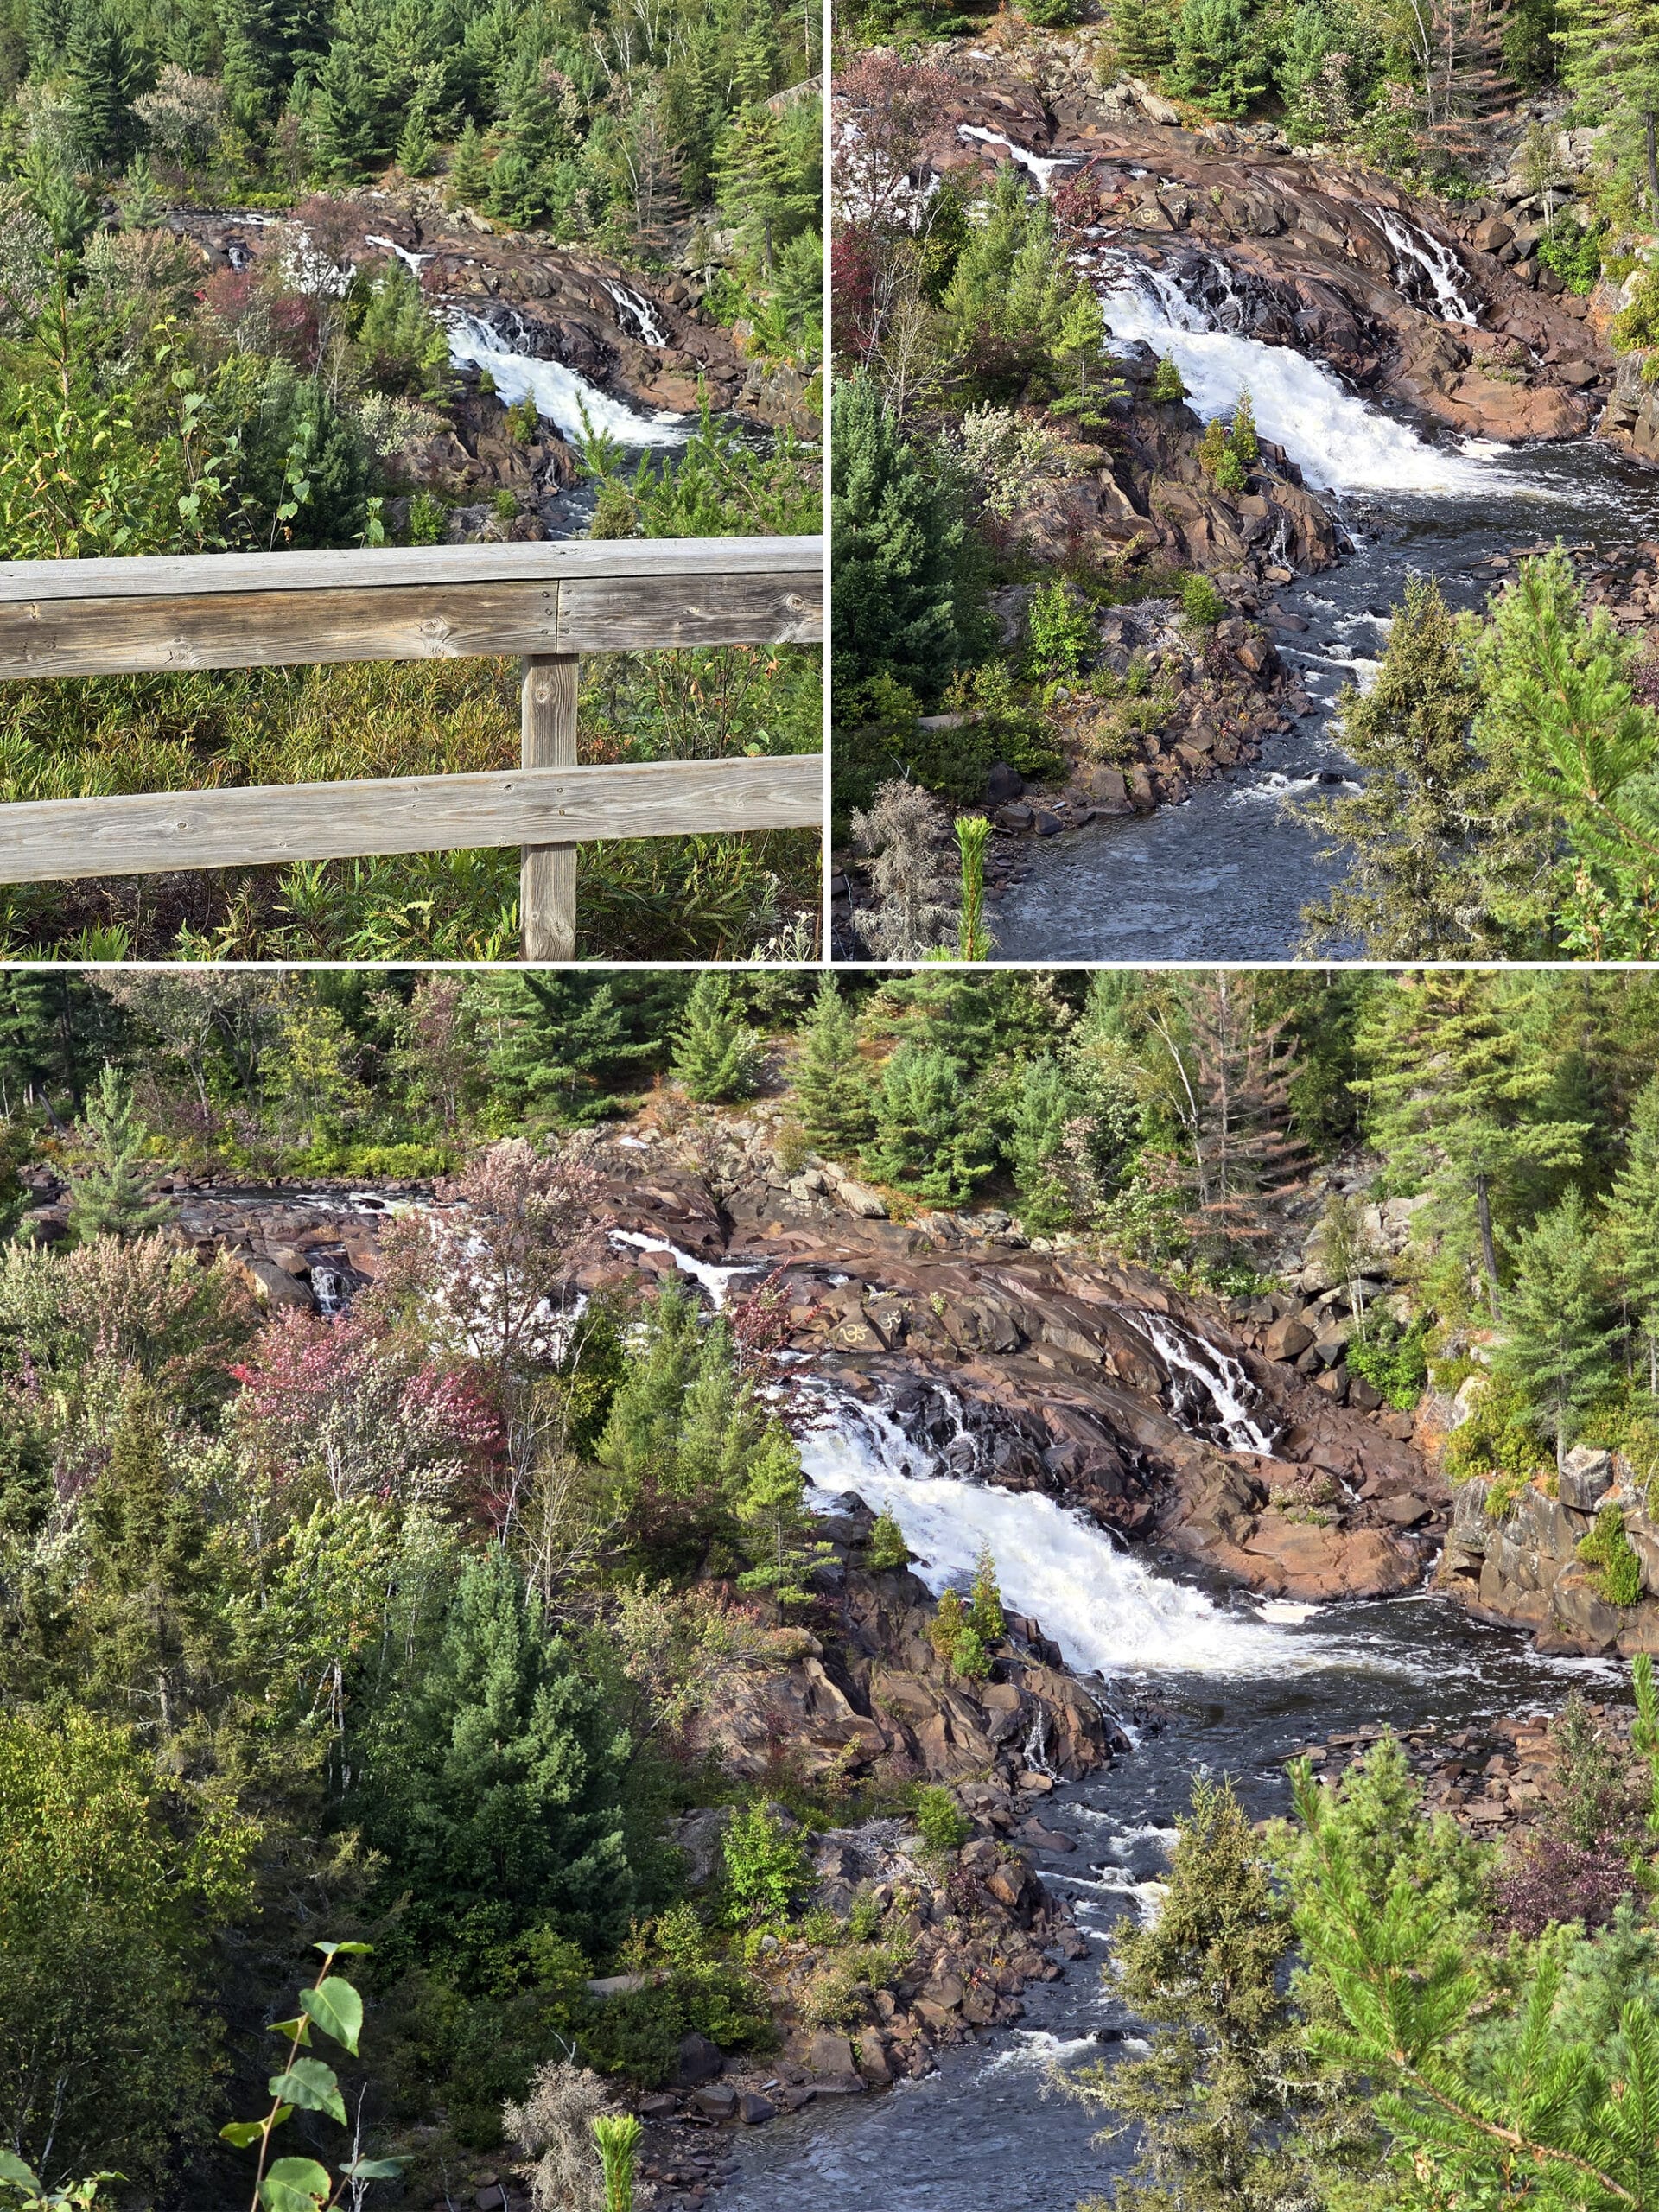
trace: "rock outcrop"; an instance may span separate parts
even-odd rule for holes
[[[1096,42],[1087,35],[1049,43],[1020,61],[962,44],[936,56],[937,108],[924,159],[940,175],[1033,156],[1071,195],[1069,218],[1095,240],[1157,270],[1171,270],[1191,296],[1224,299],[1226,327],[1319,357],[1369,395],[1396,400],[1451,431],[1511,441],[1568,438],[1588,431],[1612,374],[1612,358],[1581,301],[1544,278],[1535,254],[1542,224],[1522,251],[1499,199],[1471,206],[1458,221],[1373,171],[1347,168],[1328,148],[1298,154],[1274,130],[1181,127],[1181,110],[1129,80],[1103,86],[1094,76]]]
[[[1480,1618],[1533,1630],[1542,1650],[1590,1654],[1659,1652],[1659,1524],[1650,1514],[1646,1487],[1636,1481],[1623,1460],[1608,1452],[1581,1446],[1567,1454],[1559,1475],[1541,1476],[1520,1487],[1484,1476],[1461,1483],[1455,1491],[1455,1511],[1439,1573],[1441,1584]],[[1599,1513],[1609,1505],[1618,1509],[1623,1536],[1639,1564],[1639,1593],[1630,1604],[1613,1602],[1605,1573],[1580,1555],[1580,1546],[1595,1529]]]

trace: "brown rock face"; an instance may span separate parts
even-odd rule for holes
[[[1379,175],[1252,144],[1243,135],[1218,126],[1199,133],[1180,129],[1165,104],[1072,80],[1045,99],[1007,66],[959,52],[936,70],[939,112],[925,157],[941,174],[1009,160],[1007,147],[963,130],[990,130],[1041,158],[1071,157],[1055,180],[1085,194],[1089,241],[1179,275],[1190,297],[1227,293],[1227,327],[1318,356],[1367,392],[1399,400],[1455,432],[1510,440],[1561,439],[1586,433],[1614,367],[1605,343],[1570,303],[1539,287],[1536,266],[1514,263],[1514,237],[1500,219],[1459,234],[1438,205],[1407,194]],[[1456,319],[1451,291],[1477,315],[1475,325]]]

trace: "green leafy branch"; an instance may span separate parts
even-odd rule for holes
[[[229,2123],[219,2131],[221,2139],[235,2147],[258,2149],[251,2212],[317,2212],[335,2203],[346,2184],[399,2177],[402,2159],[366,2159],[354,2155],[335,2180],[318,2161],[300,2156],[279,2158],[267,2165],[272,2136],[297,2110],[322,2112],[345,2126],[347,2117],[336,2074],[323,2060],[304,2055],[314,2027],[356,2057],[363,2018],[362,1998],[353,1985],[333,1970],[335,1958],[348,1954],[366,1955],[372,1947],[359,1942],[315,1944],[325,1961],[316,1982],[300,1993],[300,2012],[295,2018],[274,2024],[272,2032],[285,2037],[291,2048],[286,2064],[268,2081],[273,2105],[264,2119]]]

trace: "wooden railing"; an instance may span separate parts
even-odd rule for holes
[[[819,642],[823,636],[823,544],[816,537],[596,542],[0,563],[0,680],[466,656],[522,656],[521,767],[516,771],[0,804],[0,884],[519,844],[524,957],[537,961],[574,958],[578,842],[822,825],[823,756],[576,766],[578,656],[631,649]]]

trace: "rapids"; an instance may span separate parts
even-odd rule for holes
[[[1194,1774],[1229,1774],[1255,1817],[1287,1808],[1281,1761],[1308,1739],[1378,1725],[1461,1724],[1557,1704],[1575,1675],[1604,1688],[1621,1672],[1596,1662],[1543,1660],[1515,1633],[1481,1625],[1436,1595],[1324,1607],[1283,1605],[1208,1592],[1119,1548],[1102,1531],[1046,1497],[995,1491],[961,1471],[974,1458],[965,1436],[931,1448],[912,1441],[893,1414],[810,1383],[816,1408],[802,1446],[816,1502],[826,1506],[848,1489],[895,1512],[931,1588],[967,1585],[981,1541],[990,1541],[1009,1605],[1034,1617],[1128,1726],[1135,1748],[1109,1771],[1064,1787],[1044,1803],[1043,1825],[1073,1837],[1075,1851],[1037,1855],[1045,1880],[1071,1899],[1090,1952],[1055,1983],[1027,1988],[1022,2023],[941,2055],[938,2072],[884,2094],[842,2100],[734,2135],[735,2173],[717,2199],[723,2212],[1070,2212],[1132,2164],[1133,2140],[1092,2141],[1109,2116],[1055,2093],[1055,2077],[1147,2048],[1101,1974],[1106,1941],[1121,1919],[1153,1916]],[[1220,1412],[1264,1433],[1243,1389],[1192,1341],[1173,1344],[1172,1411],[1207,1432]]]
[[[1477,567],[1491,555],[1541,540],[1618,553],[1659,532],[1659,473],[1593,438],[1522,449],[1425,433],[1353,392],[1321,361],[1245,335],[1230,275],[1217,256],[1188,255],[1177,272],[1149,268],[1096,236],[1078,261],[1100,295],[1112,339],[1144,341],[1176,359],[1194,407],[1205,419],[1228,415],[1247,386],[1262,432],[1284,448],[1342,523],[1353,547],[1336,569],[1279,589],[1277,603],[1307,626],[1275,638],[1284,659],[1300,671],[1313,705],[1291,730],[1268,739],[1259,760],[1199,785],[1186,802],[1147,817],[1099,820],[1063,838],[1027,844],[1026,873],[992,904],[995,957],[1007,961],[1285,960],[1303,950],[1302,909],[1327,893],[1342,871],[1306,810],[1309,800],[1357,787],[1332,715],[1342,686],[1369,681],[1385,644],[1389,615],[1410,575],[1435,574],[1455,607],[1478,607],[1500,580]],[[1383,226],[1398,257],[1400,289],[1452,322],[1473,320],[1450,258],[1392,215]]]

